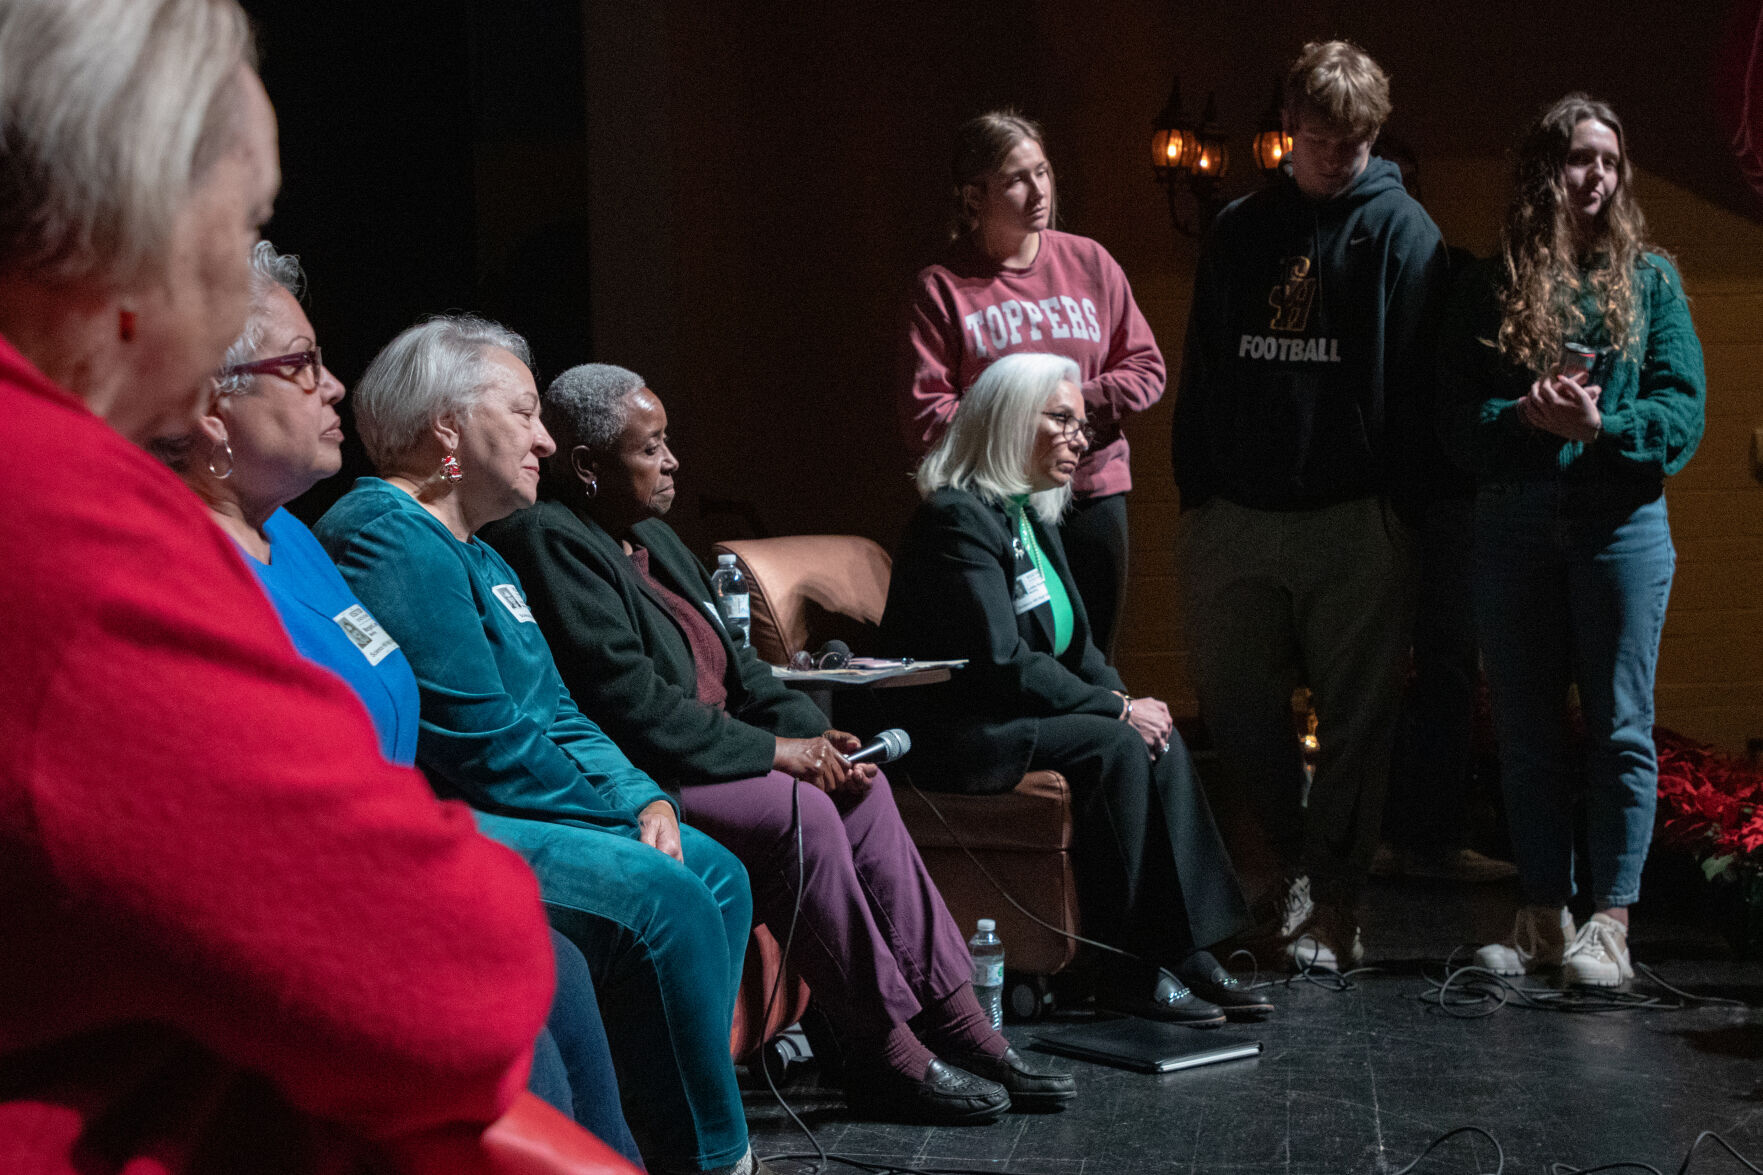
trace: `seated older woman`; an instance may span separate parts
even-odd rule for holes
[[[663,1172],[755,1169],[727,1044],[752,913],[745,871],[732,854],[696,828],[681,828],[673,802],[579,711],[560,678],[514,572],[475,535],[480,527],[534,501],[541,459],[555,448],[541,420],[527,345],[517,334],[480,318],[438,317],[402,332],[375,357],[356,388],[355,417],[379,476],[362,478],[320,521],[314,531],[355,593],[403,650],[417,677],[422,706],[416,761],[441,793],[462,798],[486,815],[484,832],[521,852],[533,866],[554,925],[580,947],[595,975],[630,1124],[649,1166]]]
[[[880,642],[890,655],[969,659],[947,684],[889,692],[897,720],[913,733],[916,779],[949,790],[980,794],[1011,790],[1029,770],[1063,773],[1073,790],[1075,867],[1085,934],[1129,953],[1098,958],[1097,995],[1106,1004],[1141,1015],[1199,1024],[1265,1016],[1273,1007],[1238,984],[1203,947],[1240,930],[1247,920],[1243,897],[1185,748],[1162,701],[1131,697],[1093,642],[1055,526],[1069,501],[1071,477],[1088,444],[1077,366],[1063,357],[1023,352],[990,366],[967,392],[942,440],[918,468],[917,484],[925,500],[914,515],[895,558]]]
[[[296,258],[261,240],[251,253],[251,296],[247,321],[215,383],[216,395],[192,435],[156,448],[205,503],[212,519],[239,547],[301,654],[344,678],[366,707],[387,760],[409,766],[414,759],[419,721],[419,696],[415,677],[399,647],[355,597],[308,529],[283,507],[341,466],[343,431],[335,405],[345,396],[343,387],[324,366],[315,333],[298,300],[305,279]],[[572,942],[551,931],[558,986],[548,1024],[536,1047],[530,1087],[635,1162],[641,1161],[619,1107],[616,1081],[586,962]]]
[[[548,466],[546,500],[486,529],[485,535],[523,576],[533,610],[574,696],[641,768],[676,788],[686,817],[737,852],[753,878],[756,913],[781,936],[797,906],[794,825],[799,810],[806,878],[793,957],[845,1042],[847,1097],[859,1111],[951,1124],[986,1120],[1010,1104],[1045,1107],[1073,1096],[1071,1077],[1032,1069],[989,1024],[973,996],[968,949],[900,821],[890,789],[872,765],[845,762],[859,740],[832,729],[808,697],[783,686],[747,646],[735,644],[715,617],[707,572],[662,519],[672,503],[678,464],[668,444],[666,409],[638,375],[618,367],[591,364],[563,372],[545,392],[543,414],[560,447]]]

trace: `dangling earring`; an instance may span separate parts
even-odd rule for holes
[[[235,467],[233,455],[230,449],[230,443],[227,438],[223,438],[218,448],[212,449],[208,464],[209,473],[219,480],[225,480],[233,474]],[[225,459],[225,471],[216,468],[216,457],[223,455]]]
[[[443,457],[440,467],[440,477],[449,484],[456,484],[462,480],[463,475],[461,467],[455,457],[449,453]]]
[[[590,474],[585,483],[585,487],[586,497],[591,500],[597,496],[598,487],[597,483],[597,479],[594,475]]]
[[[122,308],[119,312],[119,339],[125,343],[133,343],[136,332],[136,315],[134,311]]]

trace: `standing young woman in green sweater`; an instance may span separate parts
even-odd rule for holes
[[[1634,194],[1622,125],[1606,104],[1572,93],[1534,123],[1519,150],[1516,183],[1498,254],[1463,275],[1441,331],[1441,433],[1456,459],[1478,474],[1474,578],[1477,618],[1492,695],[1503,787],[1524,898],[1510,939],[1478,950],[1475,962],[1504,975],[1560,966],[1569,982],[1611,987],[1633,977],[1626,932],[1652,830],[1658,768],[1652,732],[1654,673],[1674,562],[1662,482],[1689,462],[1703,431],[1704,365],[1679,276],[1667,257],[1650,249]],[[1574,895],[1574,801],[1584,782],[1592,916],[1576,933],[1567,903]],[[1568,736],[1568,686],[1577,686],[1587,743],[1582,772]]]

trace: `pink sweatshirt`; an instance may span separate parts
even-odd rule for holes
[[[994,359],[1013,352],[1038,351],[1068,356],[1078,364],[1088,416],[1100,439],[1078,468],[1073,487],[1079,495],[1101,496],[1131,489],[1129,445],[1120,428],[1128,415],[1154,406],[1164,393],[1167,370],[1150,328],[1134,301],[1128,281],[1116,262],[1098,243],[1081,236],[1044,229],[1036,258],[1025,269],[1006,268],[988,259],[965,238],[955,243],[946,257],[917,274],[908,315],[904,376],[898,406],[908,446],[916,456],[930,451],[953,416],[960,395]]]

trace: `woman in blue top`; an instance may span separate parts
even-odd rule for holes
[[[356,421],[380,477],[362,478],[320,521],[315,532],[357,595],[403,649],[417,677],[422,702],[416,761],[441,794],[465,799],[482,814],[484,831],[523,854],[536,871],[553,924],[580,947],[594,971],[631,1126],[652,1169],[674,1172],[755,1170],[727,1043],[752,915],[746,872],[730,852],[700,832],[680,826],[674,802],[579,711],[563,684],[516,576],[493,550],[474,536],[481,526],[534,502],[541,458],[555,449],[542,424],[525,340],[492,322],[461,316],[436,318],[404,331],[376,356],[356,388]]]
[[[246,324],[215,381],[215,396],[196,433],[155,448],[202,499],[214,520],[234,541],[263,586],[300,654],[340,675],[366,705],[387,760],[408,766],[415,758],[419,711],[417,682],[400,649],[353,594],[308,529],[284,505],[341,467],[342,426],[334,406],[345,396],[343,387],[323,364],[313,329],[297,300],[305,279],[297,260],[263,241],[251,251],[251,298]],[[553,930],[558,987],[547,1027],[536,1043],[530,1087],[635,1162],[641,1161],[619,1107],[616,1082],[588,968],[574,945]]]
[[[1473,579],[1477,620],[1500,745],[1501,779],[1524,899],[1510,939],[1478,950],[1476,964],[1505,975],[1560,966],[1569,982],[1612,987],[1633,977],[1626,933],[1653,827],[1658,775],[1653,730],[1655,669],[1675,560],[1662,484],[1692,457],[1702,434],[1705,386],[1702,356],[1679,275],[1666,257],[1652,249],[1634,196],[1623,128],[1607,104],[1571,93],[1533,124],[1518,152],[1516,183],[1498,254],[1463,274],[1446,313],[1439,344],[1440,429],[1454,459],[1478,475]],[[1577,932],[1567,905],[1575,890],[1575,809],[1583,793],[1593,914]],[[1583,763],[1568,738],[1567,699],[1576,685],[1587,738]]]

